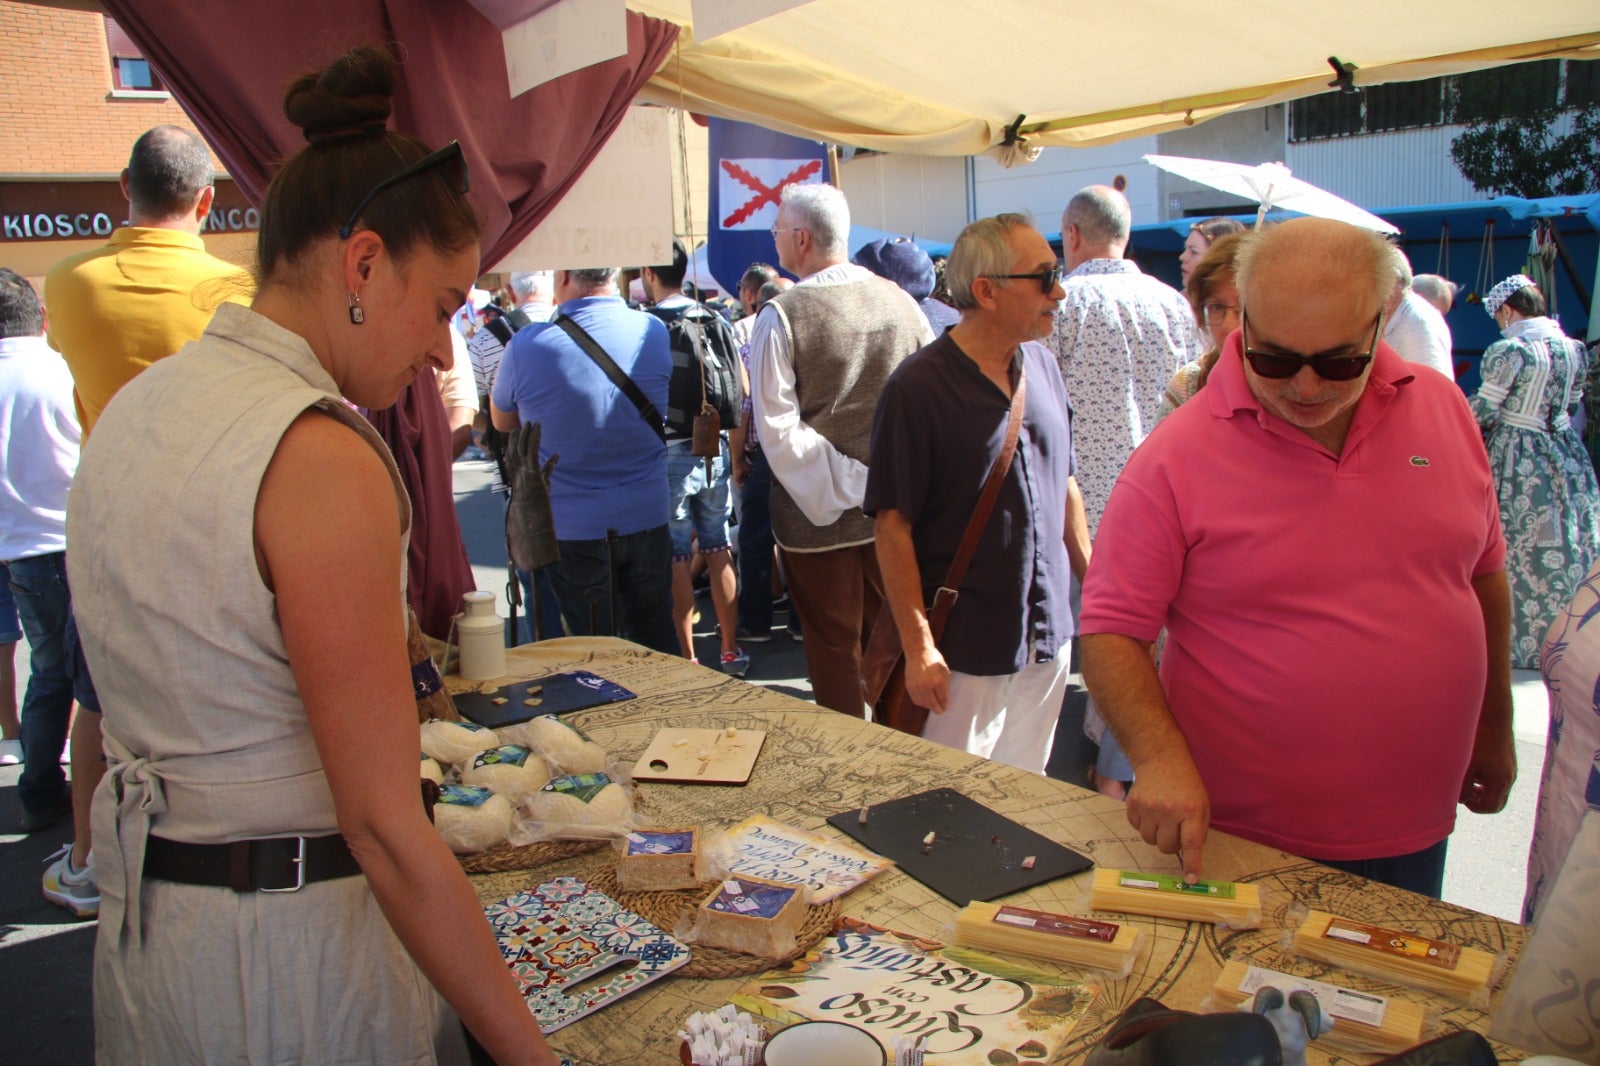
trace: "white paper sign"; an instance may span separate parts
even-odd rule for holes
[[[671,160],[666,112],[661,109],[635,106],[566,196],[532,233],[492,268],[502,271],[554,270],[651,265],[671,262],[673,242]]]
[[[695,42],[703,42],[719,35],[804,4],[810,0],[692,0],[691,9]]]
[[[625,0],[561,0],[502,33],[510,93],[514,97],[539,85],[588,66],[625,55],[628,50]]]

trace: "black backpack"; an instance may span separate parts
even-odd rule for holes
[[[663,309],[656,307],[648,309],[667,325],[673,356],[674,371],[670,380],[665,420],[669,436],[687,438],[692,436],[694,418],[705,401],[717,411],[724,432],[740,424],[743,398],[741,361],[732,329],[724,318],[699,303],[689,306]]]
[[[481,435],[481,443],[484,450],[496,464],[500,472],[503,485],[511,486],[505,462],[509,436],[495,428],[489,414],[489,397],[480,395],[480,409],[486,417],[485,427]],[[514,334],[532,321],[519,309],[514,309],[501,315],[490,318],[483,326],[503,344],[502,361],[508,353]]]

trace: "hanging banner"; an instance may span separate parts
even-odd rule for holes
[[[753,262],[779,265],[771,230],[775,224],[782,190],[786,185],[824,182],[828,179],[824,144],[793,137],[750,124],[715,118],[709,119],[708,258],[712,273],[736,289],[739,279]]]

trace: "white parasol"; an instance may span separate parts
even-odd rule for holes
[[[1288,167],[1278,161],[1252,165],[1195,158],[1147,154],[1143,158],[1152,165],[1189,180],[1259,203],[1257,227],[1268,211],[1275,208],[1302,214],[1337,220],[1388,234],[1399,234],[1397,227],[1356,205],[1314,185],[1294,177]]]

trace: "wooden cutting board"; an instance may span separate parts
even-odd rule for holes
[[[738,729],[665,728],[660,730],[633,768],[633,776],[638,781],[692,784],[744,784],[748,782],[766,736],[765,731]]]

